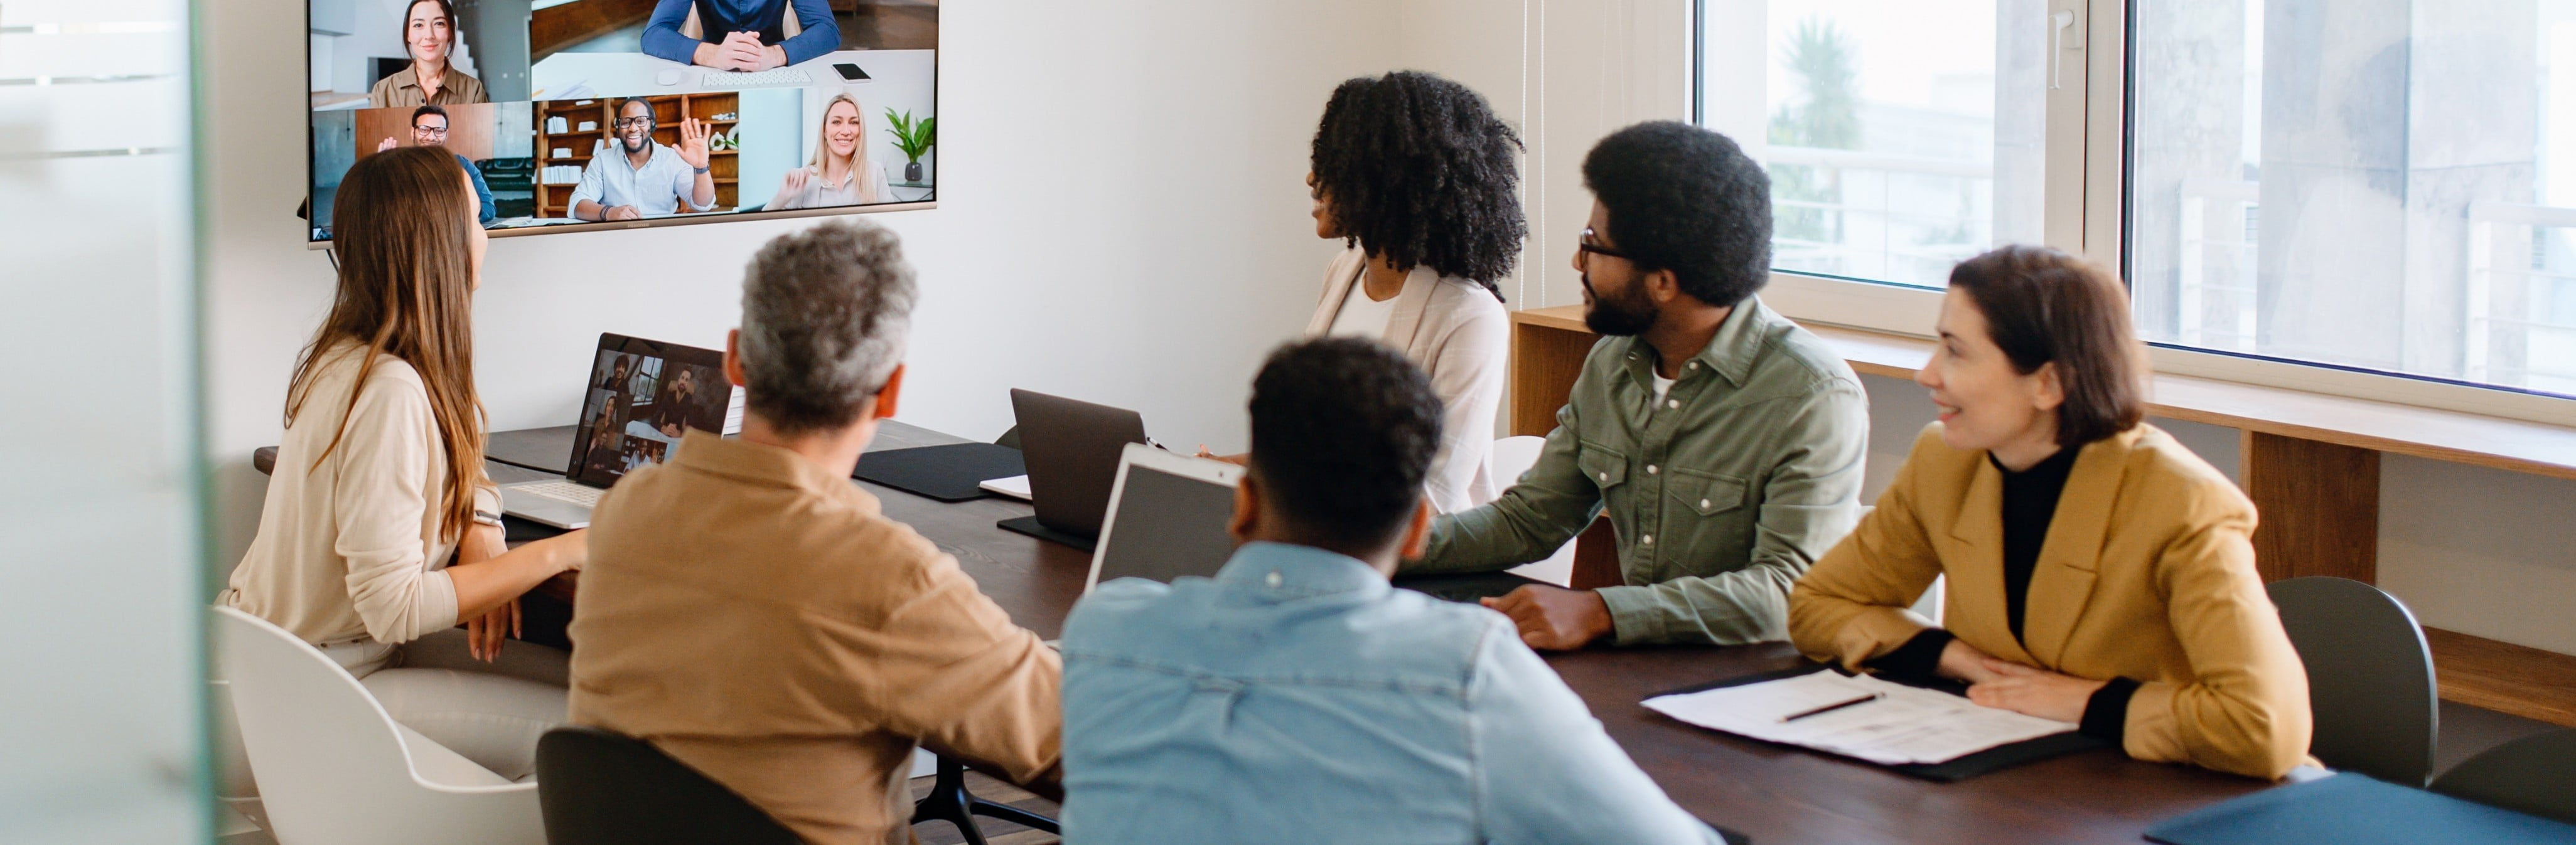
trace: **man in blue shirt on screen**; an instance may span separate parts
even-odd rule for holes
[[[840,49],[840,34],[828,0],[658,0],[642,38],[644,53],[667,60],[723,70],[760,71],[800,63]],[[694,10],[699,36],[693,37],[683,32]],[[801,31],[791,35],[787,31],[790,10]]]
[[[1718,843],[1719,835],[1671,802],[1630,760],[1502,614],[1390,586],[1398,556],[1421,552],[1432,514],[1422,486],[1440,437],[1441,406],[1427,378],[1400,353],[1362,338],[1328,338],[1290,345],[1271,355],[1252,387],[1250,469],[1238,486],[1230,531],[1244,543],[1214,579],[1184,577],[1169,585],[1129,578],[1102,584],[1076,607],[1063,630],[1063,833],[1066,843],[1481,842]]]
[[[684,119],[680,128],[680,144],[676,148],[659,144],[653,138],[659,122],[652,103],[638,97],[621,102],[613,126],[616,143],[599,146],[570,197],[572,217],[588,221],[624,221],[675,213],[684,205],[691,213],[712,210],[718,196],[711,174],[709,143],[713,129],[692,118]]]

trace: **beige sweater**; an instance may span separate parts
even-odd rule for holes
[[[1474,280],[1442,276],[1425,265],[1413,269],[1397,299],[1382,342],[1402,352],[1425,371],[1444,407],[1442,440],[1426,480],[1426,493],[1442,514],[1466,510],[1492,501],[1514,480],[1495,478],[1488,466],[1500,403],[1504,394],[1509,348],[1509,317],[1503,303]],[[1327,334],[1365,269],[1367,254],[1355,246],[1338,255],[1328,269],[1321,296],[1305,333],[1308,338]]]
[[[362,388],[353,384],[363,359],[356,345],[344,344],[326,353],[302,409],[286,430],[265,499],[258,531],[219,601],[276,624],[317,645],[367,640],[399,644],[457,625],[458,606],[453,582],[443,569],[454,546],[440,541],[438,505],[446,488],[447,463],[423,381],[412,367],[398,358],[381,357]],[[315,461],[341,427],[344,407],[350,422],[340,443],[317,467]],[[478,508],[494,511],[495,490],[478,490]],[[353,388],[359,394],[354,408],[347,405]]]

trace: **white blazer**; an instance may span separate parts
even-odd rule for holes
[[[1426,371],[1444,407],[1442,440],[1425,485],[1434,507],[1444,513],[1466,510],[1493,500],[1511,481],[1492,477],[1488,461],[1505,384],[1509,345],[1509,318],[1500,300],[1477,281],[1441,275],[1425,265],[1412,270],[1397,298],[1382,342],[1401,351]],[[1328,333],[1347,297],[1353,293],[1368,260],[1364,251],[1355,247],[1337,256],[1328,269],[1319,303],[1305,333],[1310,338]]]

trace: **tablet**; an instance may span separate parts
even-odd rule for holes
[[[1215,576],[1237,546],[1227,529],[1233,510],[1234,490],[1245,468],[1233,464],[1181,455],[1142,444],[1125,444],[1107,507],[1085,592],[1103,581],[1126,577],[1140,577],[1166,583],[1183,576]]]

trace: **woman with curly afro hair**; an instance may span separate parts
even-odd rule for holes
[[[1343,240],[1350,247],[1331,263],[1307,336],[1343,335],[1373,338],[1401,351],[1427,372],[1443,405],[1443,437],[1425,487],[1435,508],[1448,513],[1490,502],[1509,481],[1494,479],[1487,465],[1496,415],[1504,386],[1509,323],[1497,284],[1515,265],[1527,230],[1516,192],[1521,141],[1475,91],[1432,74],[1408,71],[1345,81],[1331,94],[1313,141],[1309,183],[1318,237]]]

